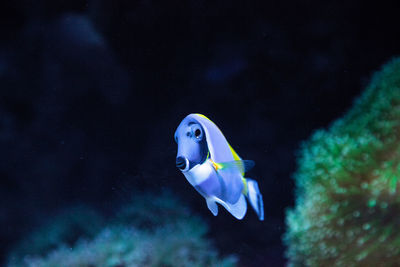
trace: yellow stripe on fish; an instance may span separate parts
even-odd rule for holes
[[[242,182],[243,180],[244,187],[242,191],[242,192],[246,197],[248,193],[248,186],[246,178],[242,177]]]

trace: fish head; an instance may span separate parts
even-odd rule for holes
[[[186,117],[180,124],[175,132],[174,138],[178,146],[178,150],[176,160],[176,166],[183,172],[188,171],[198,164],[202,164],[207,158],[208,154],[208,149],[207,142],[204,130],[202,126],[199,122],[192,118]]]

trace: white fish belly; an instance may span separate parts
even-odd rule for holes
[[[184,175],[188,181],[192,186],[196,186],[200,184],[206,180],[211,176],[214,171],[214,168],[207,162],[205,162],[205,163],[194,166],[190,171],[184,172]]]
[[[213,166],[208,161],[200,165],[195,166],[189,171],[184,173],[185,177],[189,182],[203,197],[207,198],[212,196],[221,197],[221,180],[218,176]]]

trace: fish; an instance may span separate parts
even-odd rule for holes
[[[218,215],[218,203],[222,206],[231,214],[236,218],[240,220],[244,217],[247,211],[247,199],[257,215],[259,220],[264,221],[264,214],[263,199],[256,180],[244,177],[245,173],[251,169],[256,164],[251,160],[242,160],[228,142],[222,132],[217,125],[204,115],[197,113],[193,113],[185,117],[181,122],[175,131],[174,138],[178,146],[176,160],[176,167],[182,172],[186,179],[205,200],[208,208],[214,216]]]

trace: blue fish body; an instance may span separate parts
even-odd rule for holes
[[[178,127],[175,133],[175,139],[178,145],[178,152],[176,162],[177,167],[180,169],[190,184],[206,199],[207,205],[210,210],[214,215],[218,215],[218,203],[225,207],[232,215],[238,219],[242,219],[247,210],[246,196],[258,215],[260,220],[264,220],[262,196],[259,191],[257,182],[251,179],[247,179],[243,176],[249,161],[243,161],[229,144],[220,130],[213,122],[203,115],[199,114],[189,114],[181,123]]]

